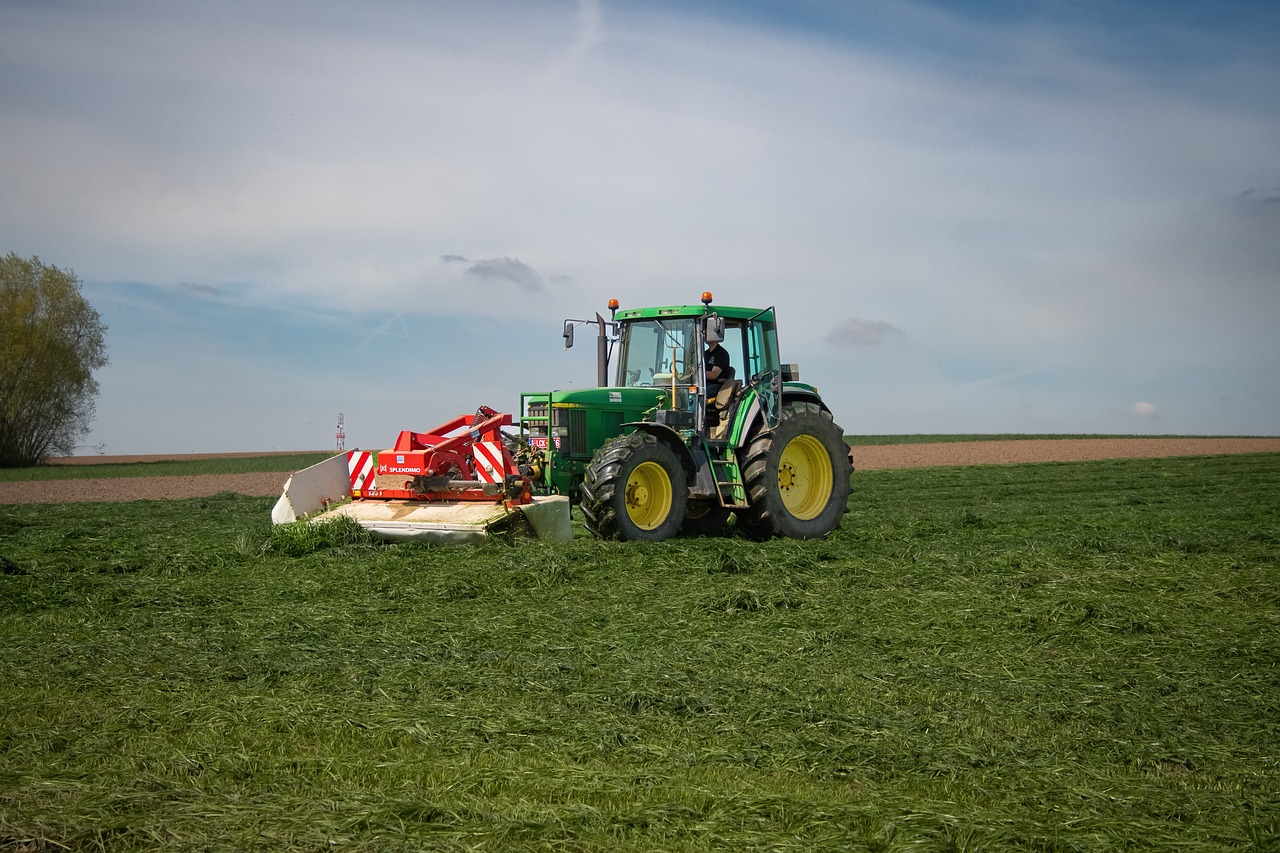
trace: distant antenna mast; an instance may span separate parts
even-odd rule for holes
[[[340,412],[337,419],[336,444],[337,451],[345,451],[344,414]]]

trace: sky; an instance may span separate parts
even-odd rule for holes
[[[1267,0],[1225,2],[824,0],[726,2],[307,0],[0,0],[0,249],[74,271],[109,330],[95,418],[80,454],[184,453],[332,448],[342,412],[348,447],[385,448],[402,429],[424,430],[483,405],[515,413],[522,393],[595,384],[591,334],[563,350],[561,321],[592,317],[614,297],[625,307],[694,303],[708,289],[719,304],[777,308],[781,354],[817,386],[847,434],[956,433],[1280,434],[1280,4]]]

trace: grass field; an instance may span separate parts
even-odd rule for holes
[[[335,455],[330,453],[315,453],[284,454],[254,457],[233,457],[98,464],[59,465],[55,464],[16,468],[0,468],[0,482],[8,482],[102,478],[151,477],[164,476],[191,476],[211,474],[235,474],[265,472],[291,473]]]
[[[1280,456],[1270,455],[858,472],[845,527],[825,541],[752,543],[732,537],[621,544],[579,538],[565,546],[528,541],[472,549],[374,544],[349,527],[303,536],[268,529],[269,500],[226,495],[191,502],[0,506],[0,850],[884,850],[1277,850],[1280,828]]]

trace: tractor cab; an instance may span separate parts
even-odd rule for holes
[[[615,343],[618,349],[615,383],[618,387],[643,387],[661,389],[666,393],[652,420],[679,428],[683,427],[711,439],[723,439],[728,432],[729,416],[745,387],[763,384],[771,388],[772,380],[781,376],[773,308],[761,309],[711,306],[711,294],[706,293],[701,306],[679,306],[623,310],[614,314]],[[715,382],[707,375],[705,355],[713,340],[724,352],[728,365]]]

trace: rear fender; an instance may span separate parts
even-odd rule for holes
[[[754,436],[766,428],[764,405],[759,395],[753,390],[749,390],[735,412],[734,423],[728,437],[732,447],[741,448]],[[791,388],[784,387],[781,406],[796,402],[804,402],[816,404],[824,411],[830,412],[829,408],[817,393],[805,387]]]

